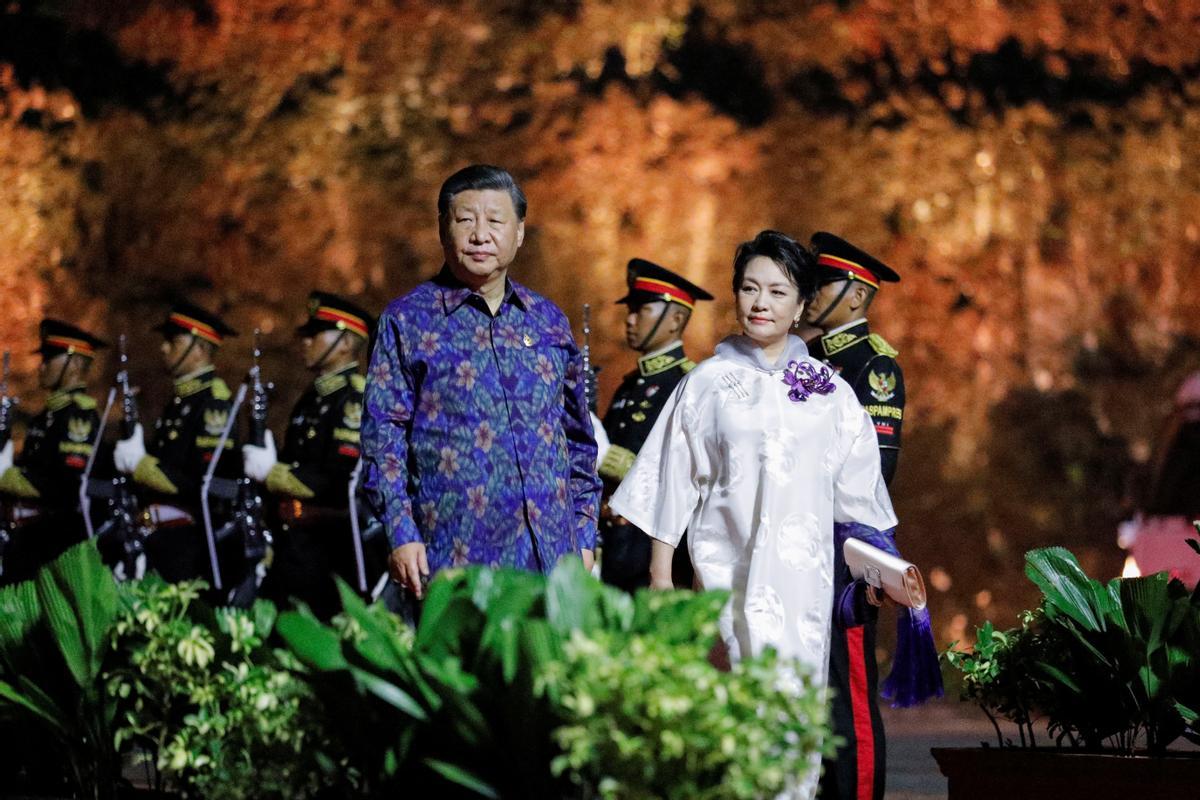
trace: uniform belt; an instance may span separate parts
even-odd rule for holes
[[[143,511],[147,522],[156,529],[179,527],[194,524],[194,517],[186,511],[178,507],[166,504],[152,504]]]

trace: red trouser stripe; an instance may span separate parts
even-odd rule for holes
[[[863,642],[864,626],[846,629],[850,674],[850,690],[854,732],[856,743],[856,769],[857,773],[856,800],[872,800],[873,796],[875,767],[874,738],[868,693],[868,684]]]

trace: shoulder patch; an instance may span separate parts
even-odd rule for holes
[[[355,391],[361,393],[365,391],[366,383],[366,377],[357,373],[353,373],[350,378],[350,384]]]
[[[872,397],[881,403],[891,400],[896,395],[897,381],[895,374],[889,370],[878,372],[871,370],[868,376],[868,383]]]
[[[211,393],[214,398],[222,401],[231,399],[232,393],[230,389],[223,379],[218,377],[213,379],[211,386]]]
[[[868,335],[868,340],[873,349],[879,354],[894,358],[900,353],[893,347],[881,336],[875,332]]]
[[[85,410],[92,410],[96,409],[98,404],[96,400],[90,396],[82,393],[78,393],[73,396],[75,404],[78,408]]]

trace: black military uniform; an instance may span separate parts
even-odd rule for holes
[[[4,555],[4,582],[15,582],[32,577],[36,570],[70,546],[86,538],[80,507],[80,481],[93,448],[93,439],[99,426],[97,404],[82,384],[58,388],[47,399],[45,408],[31,420],[27,428],[22,452],[15,465],[0,476],[0,492],[5,496],[12,537]],[[65,353],[72,358],[92,360],[97,349],[107,346],[103,341],[75,326],[58,320],[46,319],[40,325],[41,345],[37,351],[45,362]]]
[[[137,465],[133,474],[148,523],[155,529],[145,542],[148,565],[169,581],[202,578],[211,582],[213,578],[207,537],[203,524],[201,501],[202,482],[232,411],[232,391],[211,365],[175,380],[173,394],[153,426],[153,432],[146,444],[146,455]],[[237,333],[214,314],[191,304],[181,303],[172,308],[166,320],[154,329],[168,339],[182,333],[219,347],[226,338]],[[218,554],[224,588],[235,586],[243,580],[249,565],[243,564],[242,543],[234,535],[219,543]],[[216,476],[235,481],[240,475],[240,462],[236,457],[237,433],[235,424],[225,444]],[[213,526],[218,529],[228,516],[230,499],[214,495],[209,506],[214,512]]]
[[[836,691],[830,708],[833,732],[846,740],[833,762],[826,762],[820,790],[822,800],[873,798],[883,800],[885,784],[886,744],[878,703],[878,668],[875,655],[877,610],[865,602],[860,581],[858,607],[865,624],[847,628],[834,624],[831,639],[829,685]],[[812,355],[833,366],[851,386],[873,422],[879,443],[883,478],[890,484],[898,462],[905,398],[904,380],[895,356],[899,354],[880,335],[871,333],[865,317],[830,331],[809,345]],[[818,233],[813,238],[822,283],[847,280],[843,296],[857,280],[877,290],[882,282],[899,282],[899,276],[883,263],[832,234]],[[853,581],[840,550],[835,552],[834,603]]]
[[[267,475],[266,486],[280,502],[273,564],[262,589],[265,595],[280,602],[295,597],[306,602],[317,615],[328,618],[342,608],[331,575],[336,574],[358,589],[358,560],[350,518],[348,483],[360,459],[360,432],[365,384],[356,362],[320,376],[300,398],[292,412],[279,459]],[[298,336],[309,337],[330,329],[369,341],[373,318],[360,307],[335,295],[315,291],[310,297],[308,321],[297,329]],[[380,527],[363,509],[359,514],[359,533],[369,538],[362,542],[363,574],[368,590],[385,570],[389,547]]]
[[[662,350],[642,355],[635,370],[627,374],[616,392],[603,420],[603,425],[611,444],[598,468],[606,498],[614,492],[629,469],[676,385],[696,364],[685,355],[681,341]],[[620,518],[605,514],[601,519],[600,532],[602,541],[601,574],[604,581],[629,591],[648,586],[651,540],[644,532]],[[661,301],[680,304],[691,310],[696,302],[713,299],[710,294],[667,269],[642,259],[629,261],[629,292],[617,303],[626,304],[631,311],[648,302]],[[675,585],[691,587],[693,573],[684,538],[677,549],[673,569]],[[667,315],[669,304],[659,322]]]

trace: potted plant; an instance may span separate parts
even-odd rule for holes
[[[989,621],[979,628],[973,650],[959,650],[954,643],[945,653],[946,662],[961,674],[963,698],[977,703],[996,727],[998,746],[972,749],[935,748],[933,753],[949,782],[950,797],[980,798],[1049,795],[1066,798],[1189,796],[1200,783],[1200,757],[1167,749],[1181,737],[1200,744],[1200,588],[1193,592],[1164,573],[1101,583],[1086,576],[1073,555],[1061,548],[1044,548],[1026,554],[1026,574],[1043,593],[1038,610],[1021,614],[1021,626],[1000,632]],[[1017,725],[1019,743],[1002,735],[999,720]]]

